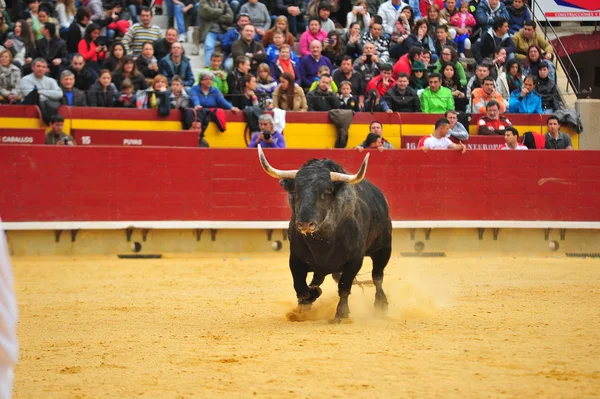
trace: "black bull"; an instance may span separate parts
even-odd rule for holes
[[[259,145],[258,150],[261,164],[266,173],[278,179],[287,192],[292,214],[289,226],[290,255],[289,262],[300,309],[307,309],[322,293],[320,286],[328,274],[332,274],[338,283],[339,300],[335,317],[338,321],[349,316],[348,298],[354,280],[361,268],[365,256],[370,256],[373,262],[372,279],[376,288],[375,307],[383,311],[387,310],[388,302],[382,286],[384,271],[391,254],[391,240],[392,228],[387,201],[379,189],[365,178],[369,154],[365,156],[359,172],[352,176],[339,165],[330,159],[310,160],[298,170],[277,170],[270,166]],[[313,272],[313,278],[309,286],[306,281],[308,272]]]

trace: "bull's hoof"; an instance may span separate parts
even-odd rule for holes
[[[298,304],[301,305],[309,305],[313,303],[320,297],[322,293],[322,289],[320,287],[316,286],[310,286],[308,295],[301,298],[298,298]]]
[[[385,294],[376,294],[375,301],[374,305],[376,310],[383,312],[387,312],[389,303]]]
[[[340,321],[343,319],[348,319],[350,313],[349,308],[346,304],[346,306],[342,305],[338,305],[335,316],[334,320],[338,320]]]

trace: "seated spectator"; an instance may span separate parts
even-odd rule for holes
[[[490,76],[488,76],[483,79],[483,86],[472,91],[472,106],[471,113],[484,113],[486,109],[486,105],[491,101],[496,101],[499,105],[500,113],[506,113],[506,105],[500,93],[495,88],[495,80]]]
[[[183,53],[184,51],[182,43],[174,43],[171,47],[171,53],[160,60],[158,65],[161,74],[165,76],[170,84],[172,78],[176,75],[181,77],[185,86],[190,87],[194,85],[194,78],[189,58],[186,57]]]
[[[152,4],[150,0],[128,0],[127,3],[132,22],[134,24],[138,22],[138,17],[140,14],[143,7],[148,7]],[[173,24],[173,18],[176,12],[170,8],[167,1],[167,7],[169,10],[170,22],[169,20],[170,25]],[[160,5],[160,2],[156,2],[157,15],[162,15],[162,9]],[[170,2],[174,9],[174,2],[170,0]],[[186,3],[185,1],[182,1],[182,5]],[[197,1],[195,6],[197,8]]]
[[[193,22],[195,20],[194,16],[195,12],[194,7],[195,9],[194,1],[190,0],[171,0],[173,4],[173,15],[175,24],[174,24],[178,32],[178,42],[185,42],[187,38],[186,35],[185,17],[190,16]]]
[[[520,91],[522,87],[523,76],[520,63],[515,59],[508,61],[506,65],[506,71],[501,73],[496,83],[496,85],[504,100],[510,99],[510,94],[516,90]]]
[[[320,78],[323,74],[326,74],[331,75],[331,70],[326,66],[321,66],[318,71],[314,81],[308,90],[309,92],[317,89],[319,84]],[[332,79],[330,84],[331,90],[335,95],[338,91],[338,87],[336,83]]]
[[[493,58],[498,48],[504,48],[506,51],[506,56],[510,58],[516,49],[510,34],[508,32],[509,28],[507,19],[502,18],[497,18],[494,22],[491,28],[486,31],[482,32],[481,37],[476,44],[473,54],[478,64],[482,62],[484,58]]]
[[[344,47],[344,54],[350,56],[354,62],[363,52],[363,46],[361,41],[360,28],[359,23],[352,23],[348,31],[342,35],[341,39]]]
[[[264,104],[265,100],[271,99],[274,91],[279,83],[272,78],[271,73],[269,66],[265,63],[259,65],[257,72],[257,76],[256,93],[258,97],[261,104]]]
[[[511,126],[505,128],[504,137],[506,142],[498,148],[501,150],[528,150],[528,147],[518,143],[518,138],[519,134],[517,129]]]
[[[11,52],[6,49],[0,49],[0,103],[5,104],[13,104],[21,100],[21,95],[18,88],[21,80],[21,71],[16,65],[12,64],[13,58]]]
[[[273,107],[289,111],[306,112],[308,109],[306,98],[303,90],[299,85],[295,83],[294,77],[289,72],[283,72],[279,78],[280,85],[275,90],[273,94]]]
[[[199,84],[192,87],[190,93],[190,100],[195,109],[210,108],[220,108],[228,110],[232,110],[235,112],[239,112],[239,108],[235,107],[223,97],[222,93],[212,85],[214,77],[213,73],[208,71],[200,72]]]
[[[447,88],[451,90],[455,105],[455,109],[464,112],[466,111],[466,107],[468,103],[464,92],[465,88],[460,84],[460,80],[456,70],[454,64],[450,63],[444,63],[442,69],[442,86]]]
[[[74,86],[76,82],[74,74],[69,70],[65,70],[61,73],[60,82],[60,86],[63,92],[63,96],[61,100],[61,104],[69,106],[79,106],[83,107],[87,106],[86,93]]]
[[[515,57],[522,62],[524,62],[528,56],[529,52],[531,46],[537,46],[538,50],[544,59],[549,60],[553,60],[553,49],[550,43],[544,39],[543,35],[536,32],[537,24],[531,20],[527,20],[524,25],[523,28],[513,35],[513,41],[515,45]]]
[[[498,102],[494,101],[490,101],[486,106],[486,115],[479,120],[478,135],[504,135],[505,128],[512,125],[510,121],[505,117],[500,115],[500,106]]]
[[[343,43],[338,33],[334,30],[329,32],[327,38],[324,43],[323,50],[323,55],[327,57],[335,68],[339,67],[342,59],[345,53]]]
[[[390,39],[390,57],[396,61],[406,50],[405,41],[412,32],[412,27],[414,24],[414,15],[411,7],[405,4],[402,8]]]
[[[368,2],[365,0],[357,0],[354,5],[351,11],[347,13],[346,23],[348,31],[353,23],[358,23],[360,31],[363,32],[369,30],[371,17],[370,13],[368,11]]]
[[[102,65],[106,56],[108,49],[105,45],[100,45],[98,42],[98,38],[100,34],[100,27],[93,23],[86,27],[85,35],[78,45],[78,52],[84,59],[87,67],[97,73],[100,69],[100,65]]]
[[[137,97],[133,90],[134,88],[132,82],[128,79],[124,79],[121,85],[120,95],[117,100],[116,107],[131,108],[137,108]]]
[[[34,58],[42,58],[46,60],[50,68],[50,75],[56,79],[64,67],[66,67],[68,56],[65,42],[56,36],[56,28],[54,24],[48,21],[41,29],[43,38],[36,41],[36,49]]]
[[[200,27],[199,42],[204,44],[205,65],[209,65],[212,54],[214,52],[217,42],[223,42],[227,30],[232,26],[234,13],[227,1],[222,1],[200,0],[199,11],[198,9],[199,21],[198,26]]]
[[[559,91],[555,82],[551,80],[549,75],[550,71],[550,62],[545,60],[540,63],[535,90],[541,97],[542,107],[543,112],[539,113],[552,114],[556,111],[564,108]]]
[[[66,39],[68,33],[69,27],[75,19],[76,9],[74,0],[57,0],[55,8],[55,11],[57,15],[57,20],[59,31],[59,35],[62,39]]]
[[[273,43],[268,46],[265,51],[267,56],[267,62],[272,63],[279,57],[279,53],[281,48],[285,43],[284,35],[281,31],[277,31],[273,33],[272,38]],[[296,63],[300,62],[295,53],[291,52],[290,57]]]
[[[214,52],[211,57],[211,62],[209,67],[201,70],[200,73],[205,71],[209,71],[213,73],[214,77],[213,82],[213,86],[217,88],[223,95],[227,95],[229,92],[229,87],[227,81],[227,72],[222,68],[223,60],[223,54],[218,52]]]
[[[97,81],[90,89],[87,93],[87,102],[89,107],[116,107],[118,98],[120,94],[116,86],[112,82],[112,76],[109,70],[104,69],[101,70]]]
[[[177,42],[178,36],[177,30],[174,28],[168,28],[165,34],[165,37],[157,40],[153,42],[154,55],[158,61],[163,58],[171,52],[171,47],[173,43]]]
[[[328,33],[335,30],[335,25],[331,19],[329,18],[332,11],[331,6],[325,2],[320,2],[318,9],[318,17],[321,23],[321,27],[324,31]]]
[[[322,43],[327,37],[327,32],[322,29],[320,20],[317,18],[312,18],[309,20],[308,29],[302,35],[299,42],[299,52],[301,57],[303,58],[312,54],[312,46],[314,42]]]
[[[437,73],[433,73],[428,79],[429,85],[422,93],[420,99],[422,112],[427,113],[435,113],[442,114],[449,110],[454,110],[455,106],[452,93],[448,88],[441,86],[441,75]]]
[[[102,27],[103,33],[104,36],[111,37],[117,34],[121,37],[121,36],[125,35],[130,25],[129,21],[125,20],[120,20],[119,14],[121,13],[122,9],[121,5],[116,2],[106,2],[106,9],[104,8],[104,4],[102,0],[89,0],[85,2],[85,6],[89,9],[91,22],[95,23]],[[151,15],[146,20],[151,21]]]
[[[89,69],[87,67],[85,60],[83,56],[79,54],[75,54],[71,61],[71,65],[66,69],[73,74],[75,81],[75,87],[80,90],[84,92],[88,91],[92,85],[96,82],[97,78],[97,74]]]
[[[303,56],[301,59],[299,67],[299,71],[301,79],[301,87],[310,88],[317,75],[319,68],[326,65],[331,70],[333,70],[333,66],[328,58],[322,55],[322,47],[320,41],[314,40],[310,46],[310,54]]]
[[[437,30],[439,26],[447,25],[449,22],[440,17],[440,12],[443,7],[443,4],[441,7],[435,4],[431,4],[431,5],[427,7],[427,17],[425,18],[429,27],[429,34],[432,39],[436,38]],[[433,53],[437,53],[434,47],[432,51]]]
[[[525,79],[521,90],[517,89],[511,93],[509,111],[510,113],[541,114],[542,112],[542,100],[539,94],[535,92],[535,77],[528,75]]]
[[[381,153],[384,149],[382,139],[381,137],[373,133],[369,133],[366,138],[364,142],[365,148],[368,149],[377,149]]]
[[[296,83],[301,83],[301,76],[299,67],[299,63],[295,62],[291,57],[292,52],[290,46],[284,43],[281,47],[278,58],[273,62],[270,63],[271,74],[274,80],[278,81],[282,73],[287,72],[293,77]]]
[[[541,57],[541,49],[536,46],[531,46],[528,52],[528,56],[523,64],[523,71],[524,75],[530,75],[539,76],[538,71],[543,61],[548,61]],[[549,77],[551,81],[556,82],[556,73],[554,65],[550,61],[545,63],[549,69]]]
[[[352,84],[348,81],[343,81],[340,87],[340,91],[338,95],[341,103],[340,109],[349,109],[355,112],[360,112],[360,108],[358,99],[352,95]]]
[[[54,37],[60,38],[57,20],[50,16],[50,11],[45,7],[39,9],[38,14],[38,20],[36,24],[33,19],[28,21],[34,32],[36,40],[41,40],[44,36],[42,30],[46,23],[52,23],[54,27],[53,31]]]
[[[499,0],[484,0],[479,2],[475,13],[475,17],[478,24],[481,28],[482,32],[488,31],[492,26],[495,20],[499,18],[503,18],[508,21],[509,15],[504,4]]]
[[[496,81],[501,73],[504,72],[507,57],[506,48],[497,48],[494,54],[494,58],[491,60],[490,71],[489,77],[490,76]],[[486,62],[490,61],[486,58]]]
[[[415,26],[413,30],[409,36],[405,39],[404,44],[406,49],[410,49],[414,47],[419,47],[430,51],[435,54],[435,46],[433,41],[429,34],[429,26],[426,19],[422,19],[415,22]]]
[[[394,65],[393,70],[393,76],[397,76],[398,74],[402,72],[408,75],[412,74],[411,73],[411,66],[413,62],[417,61],[421,61],[421,58],[423,50],[421,47],[415,47],[410,48],[409,52],[401,57]]]
[[[253,25],[249,24],[242,29],[241,38],[233,43],[231,54],[234,59],[240,56],[245,56],[249,58],[251,62],[251,73],[255,74],[259,64],[265,62],[267,58],[265,50],[260,41],[255,40],[255,29]]]
[[[409,76],[403,72],[398,75],[395,86],[389,89],[385,94],[384,100],[388,104],[390,108],[389,112],[421,112],[421,107],[419,98],[416,91],[413,88],[409,87]]]
[[[236,107],[242,110],[247,107],[251,107],[259,104],[259,100],[256,92],[257,78],[250,74],[246,74],[240,81],[241,90],[240,94],[232,97],[231,103]]]
[[[48,66],[46,60],[42,58],[37,58],[32,63],[32,73],[25,76],[20,81],[18,90],[23,97],[23,104],[33,104],[38,105],[36,98],[31,98],[36,96],[35,91],[39,96],[39,104],[42,104],[48,101],[53,101],[57,102],[61,100],[63,93],[56,80],[50,77],[46,76],[48,70]]]
[[[91,13],[88,7],[82,6],[77,9],[74,20],[68,28],[68,31],[65,38],[63,38],[66,42],[67,46],[67,50],[69,54],[73,54],[78,52],[78,46],[80,41],[84,36],[86,27],[90,22]]]
[[[365,103],[363,108],[363,112],[369,112],[372,114],[378,112],[384,112],[389,113],[390,108],[385,99],[381,98],[376,90],[367,91],[365,98]]]
[[[552,115],[547,119],[547,124],[548,130],[545,136],[546,142],[545,149],[561,149],[574,150],[571,139],[569,135],[560,131],[560,122],[557,116]]]
[[[421,61],[424,65],[428,73],[433,73],[434,69],[435,69],[435,65],[432,61],[432,55],[430,51],[426,49],[422,51],[421,57]]]
[[[459,14],[460,13],[458,8],[457,7],[457,0],[447,0],[445,6],[440,12],[440,17],[450,23],[452,17]],[[453,33],[452,37],[456,36]]]
[[[469,10],[469,1],[461,1],[459,8],[459,12],[450,18],[450,24],[456,32],[455,42],[457,43],[458,51],[461,58],[465,58],[465,50],[471,49],[471,42],[470,37],[472,30],[476,25],[477,23],[474,17]]]
[[[155,77],[159,72],[158,60],[154,56],[154,45],[150,42],[146,42],[143,47],[141,55],[134,61],[138,70],[144,77],[147,83]],[[193,85],[193,83],[189,86]]]
[[[429,150],[444,150],[448,149],[457,150],[461,150],[464,154],[466,151],[466,146],[460,141],[458,145],[454,143],[447,137],[450,129],[450,122],[445,118],[440,118],[436,123],[434,133],[432,134],[424,140],[420,149],[425,152]]]
[[[257,0],[248,0],[248,2],[242,5],[239,11],[241,13],[249,14],[250,20],[256,29],[256,33],[261,37],[265,35],[266,31],[270,28],[271,24],[271,17],[268,10],[266,6]]]
[[[228,29],[225,34],[221,42],[221,50],[224,55],[224,68],[228,71],[233,68],[233,63],[234,59],[231,54],[232,48],[233,43],[241,39],[243,30],[245,26],[251,24],[250,16],[246,13],[241,13],[237,16],[236,25]],[[257,34],[255,34],[254,40],[260,40],[260,36]]]
[[[124,46],[119,42],[117,42],[112,45],[110,49],[110,53],[103,64],[103,68],[111,71],[115,71],[123,61],[125,56],[125,51]]]
[[[524,0],[513,0],[511,5],[507,6],[507,10],[509,15],[509,32],[512,36],[523,28],[526,22],[532,20],[531,15],[527,7],[524,3]]]
[[[385,38],[383,31],[382,24],[375,23],[370,26],[370,30],[362,35],[362,40],[364,44],[369,42],[374,44],[377,57],[379,61],[378,62],[382,64],[389,62],[389,48],[390,44],[389,39]]]
[[[260,131],[252,134],[251,140],[248,146],[250,148],[256,148],[259,144],[265,148],[286,148],[286,145],[284,137],[281,132],[275,130],[273,117],[268,114],[264,114],[259,117],[258,125],[259,124]]]
[[[401,11],[401,7],[404,5],[401,0],[388,0],[379,6],[376,14],[382,18],[382,26],[384,34],[391,38],[395,24],[399,17]]]
[[[22,69],[23,74],[31,70],[31,62],[32,62],[35,50],[35,43],[33,39],[33,35],[27,22],[22,20],[16,22],[14,26],[14,32],[9,37],[9,39],[4,42],[3,47],[9,50],[13,57],[13,63]]]
[[[444,113],[445,118],[449,121],[450,125],[450,129],[446,137],[453,137],[458,140],[465,141],[469,140],[469,134],[466,128],[458,120],[458,113],[453,110],[449,110]]]
[[[288,22],[286,16],[280,15],[275,19],[274,26],[266,32],[262,39],[263,47],[267,48],[269,45],[274,43],[273,38],[274,33],[278,30],[283,33],[284,37],[284,42],[293,48],[295,42],[295,38],[289,30]]]
[[[50,145],[66,145],[71,146],[76,145],[72,137],[63,132],[64,124],[64,117],[59,115],[55,115],[50,118],[50,131],[46,134],[45,139],[45,144]]]
[[[112,82],[119,91],[121,83],[124,79],[130,79],[134,87],[134,93],[140,90],[144,90],[148,88],[143,75],[138,71],[135,62],[131,56],[125,56],[122,61],[122,62],[118,67],[112,74]]]
[[[482,87],[484,78],[490,76],[490,68],[489,64],[484,63],[477,65],[475,71],[475,75],[471,77],[467,84],[466,91],[466,97],[468,100],[468,104],[467,109],[471,109],[472,92],[476,89]]]
[[[170,108],[170,93],[168,89],[168,83],[167,78],[163,75],[159,74],[154,78],[150,87],[145,90],[141,90],[136,93],[136,108],[141,109],[158,109],[161,115],[168,115]]]
[[[122,41],[127,55],[137,57],[142,53],[143,44],[148,41],[153,42],[161,38],[162,35],[160,27],[156,25],[152,25],[152,11],[146,7],[142,7],[140,11],[139,22],[129,27],[129,22],[121,20],[116,22],[116,29],[120,30],[124,35]],[[123,30],[122,23],[127,22],[127,29]],[[108,27],[112,29],[110,25]],[[133,82],[135,87],[135,82]]]
[[[354,65],[354,69],[360,73],[363,79],[363,86],[366,87],[369,81],[375,76],[379,74],[378,58],[375,54],[375,47],[373,43],[365,43],[363,49],[363,53],[360,57],[355,60]]]
[[[450,36],[448,25],[444,24],[440,25],[436,28],[436,38],[434,42],[435,49],[437,54],[440,55],[442,52],[443,48],[448,47],[452,48],[457,52],[457,46],[455,42],[449,38],[449,34]]]
[[[245,76],[249,74],[250,70],[250,59],[245,56],[238,56],[235,61],[235,67],[233,71],[227,75],[227,84],[229,89],[229,93],[226,98],[230,101],[233,101],[234,96],[238,96],[242,94],[242,87],[241,82]],[[213,77],[214,80],[214,74]]]
[[[170,99],[171,109],[175,109],[186,108],[190,107],[191,103],[190,98],[187,91],[184,86],[183,81],[180,77],[176,75],[172,78]]]
[[[393,147],[382,135],[383,125],[377,121],[373,121],[370,125],[370,131],[368,135],[366,140],[362,142],[359,146],[355,147],[358,152],[362,152],[366,148],[376,148],[380,151],[387,149],[393,149]],[[375,138],[379,138],[379,142],[376,146],[371,146]],[[370,140],[369,135],[373,135]],[[377,140],[374,141],[377,142]]]
[[[340,101],[336,95],[331,91],[331,76],[327,74],[321,75],[317,89],[308,93],[307,95],[308,111],[329,111],[333,109],[339,109],[341,105]]]
[[[354,71],[351,56],[345,55],[342,59],[340,67],[334,71],[332,77],[335,84],[339,87],[343,81],[351,82],[352,96],[358,99],[359,104],[358,105],[361,109],[364,105],[364,98],[365,88],[362,76],[359,71]]]
[[[411,66],[411,72],[409,80],[410,87],[414,89],[420,95],[423,90],[428,87],[429,83],[429,79],[427,69],[422,61],[414,61]]]
[[[397,81],[392,77],[392,65],[383,63],[380,67],[380,74],[371,79],[366,88],[367,91],[372,90],[376,90],[380,96],[385,96],[388,90],[394,87]]]
[[[302,30],[305,26],[304,17],[306,13],[306,2],[303,0],[276,0],[276,14],[286,16],[291,34],[295,36],[298,32]]]

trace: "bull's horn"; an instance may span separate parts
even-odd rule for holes
[[[357,174],[353,175],[346,174],[335,172],[330,172],[331,181],[335,182],[336,181],[345,182],[351,184],[356,184],[362,181],[365,176],[367,168],[368,160],[370,155],[368,152],[365,157]]]
[[[294,179],[298,171],[299,170],[279,170],[272,167],[268,162],[265,156],[260,144],[259,143],[258,147],[258,153],[260,162],[262,167],[266,173],[272,177],[280,179],[288,178],[286,179]]]

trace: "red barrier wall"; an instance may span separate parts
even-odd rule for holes
[[[285,220],[290,216],[285,193],[276,180],[266,175],[259,165],[256,150],[247,149],[225,150],[218,149],[26,146],[0,146],[0,163],[3,172],[0,176],[0,215],[7,221],[229,220]],[[600,221],[600,151],[472,151],[462,155],[456,151],[404,151],[371,152],[367,177],[381,188],[390,203],[392,219],[397,220],[526,220]],[[275,168],[296,169],[310,158],[332,158],[354,173],[365,155],[351,150],[266,150],[267,157]]]

